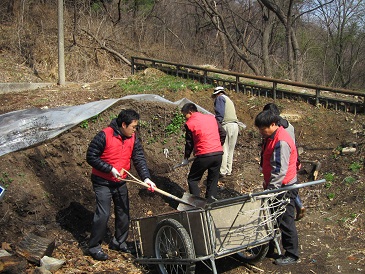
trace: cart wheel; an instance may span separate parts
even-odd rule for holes
[[[269,249],[269,244],[265,244],[260,246],[255,247],[236,253],[236,257],[240,260],[244,262],[251,263],[256,263],[264,259]]]
[[[154,233],[154,247],[155,257],[159,259],[195,259],[195,253],[192,242],[188,233],[184,227],[177,221],[173,219],[165,219],[160,222],[157,226]],[[160,274],[165,274],[195,274],[195,263],[192,262],[191,264],[167,264],[161,263],[156,266]]]

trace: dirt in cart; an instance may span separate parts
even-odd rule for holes
[[[186,180],[189,167],[182,167],[172,170],[168,168],[180,163],[183,158],[184,140],[180,131],[168,135],[165,129],[180,111],[172,105],[164,103],[122,101],[85,123],[76,126],[53,139],[36,146],[2,156],[0,164],[0,182],[7,187],[6,197],[0,204],[0,238],[2,243],[8,243],[12,252],[22,238],[30,232],[56,240],[56,248],[51,256],[67,261],[57,273],[154,273],[154,269],[134,263],[133,257],[108,250],[107,243],[112,236],[114,216],[110,217],[109,232],[103,245],[110,258],[107,262],[97,262],[84,253],[90,231],[95,203],[90,177],[91,167],[85,162],[85,154],[89,143],[96,133],[108,125],[111,119],[123,108],[133,108],[141,114],[139,134],[142,140],[152,178],[158,187],[179,197],[188,189]],[[290,266],[276,266],[269,257],[254,265],[246,265],[232,256],[215,260],[218,273],[236,274],[241,273],[363,273],[365,269],[365,251],[364,247],[365,219],[364,215],[365,191],[364,158],[365,152],[365,114],[359,115],[315,107],[304,102],[283,100],[276,100],[282,112],[294,125],[303,163],[299,176],[301,182],[313,180],[314,163],[321,163],[317,179],[325,178],[327,182],[317,186],[300,189],[300,195],[306,208],[306,214],[304,218],[296,222],[299,234],[300,248],[300,262]],[[234,156],[233,174],[219,182],[219,200],[242,194],[261,190],[262,180],[259,169],[260,137],[253,123],[254,118],[271,99],[251,97],[229,91],[229,95],[235,103],[239,120],[248,126],[240,132]],[[113,81],[84,85],[71,84],[66,86],[0,95],[1,113],[36,107],[46,107],[50,108],[67,105],[76,105],[109,98],[117,98],[128,95]],[[155,215],[175,210],[178,203],[160,194],[152,193],[135,183],[128,183],[132,218]],[[213,113],[213,102],[210,96],[211,90],[196,92],[188,90],[177,92],[162,90],[157,94],[173,102],[185,97]],[[197,263],[196,273],[211,273],[202,263]],[[346,154],[340,151],[349,146],[356,151]],[[27,272],[31,272],[36,266],[29,263]],[[200,188],[205,191],[203,181]],[[132,174],[137,175],[132,168]]]

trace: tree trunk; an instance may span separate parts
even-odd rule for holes
[[[264,15],[264,26],[262,36],[262,50],[263,56],[262,56],[264,71],[264,75],[268,77],[272,77],[272,68],[270,60],[269,51],[270,41],[270,37],[273,29],[274,23],[274,21],[271,15],[269,10],[267,10],[267,15]]]

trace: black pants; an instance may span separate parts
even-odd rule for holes
[[[120,244],[124,244],[128,236],[130,216],[129,215],[129,202],[127,185],[125,184],[115,187],[93,184],[96,197],[96,210],[94,215],[89,245],[89,250],[91,253],[95,253],[101,250],[101,244],[105,235],[110,214],[111,206],[111,202],[113,199],[115,218],[115,232],[113,241],[116,241]]]
[[[200,189],[198,185],[203,176],[204,172],[208,169],[207,182],[207,188],[206,192],[205,197],[209,202],[213,202],[217,195],[217,187],[219,176],[220,167],[222,162],[222,155],[211,155],[213,156],[201,157],[197,157],[194,161],[191,167],[188,177],[188,181],[189,189],[190,193],[196,196],[200,196]]]
[[[277,222],[278,220],[279,227],[281,231],[282,241],[282,245],[285,251],[285,255],[294,257],[299,259],[298,250],[298,236],[296,227],[295,222],[295,198],[298,193],[298,189],[294,189],[288,191],[286,195],[289,195],[290,199],[290,203],[287,204],[285,213],[278,217]]]

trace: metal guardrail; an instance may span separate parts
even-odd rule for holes
[[[336,110],[341,110],[354,113],[365,113],[365,92],[343,89],[333,88],[325,86],[316,85],[277,79],[221,70],[217,69],[177,63],[154,59],[141,57],[132,57],[131,60],[132,75],[135,71],[145,69],[149,67],[155,68],[169,74],[185,78],[193,79],[205,84],[220,85],[226,88],[249,95],[271,97],[275,100],[284,98],[297,99],[301,99],[316,106],[320,105],[326,108],[332,108]],[[251,80],[260,81],[256,83]]]

